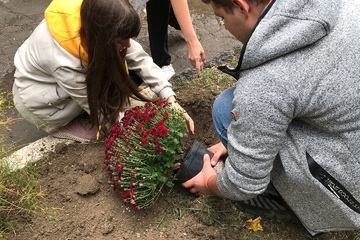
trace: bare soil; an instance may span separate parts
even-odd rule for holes
[[[103,164],[104,152],[104,147],[102,142],[86,144],[58,145],[56,151],[37,163],[41,187],[44,193],[44,211],[27,217],[23,216],[17,229],[16,233],[8,233],[7,238],[20,240],[89,239],[103,240],[108,239],[171,239],[175,240],[186,239],[198,239],[202,240],[215,239],[308,239],[307,232],[300,226],[264,218],[260,221],[265,231],[255,232],[244,228],[244,222],[251,218],[258,217],[245,214],[236,209],[230,201],[212,197],[199,196],[191,194],[177,183],[173,189],[164,189],[163,194],[152,208],[135,212],[125,207],[117,194],[113,191]],[[196,125],[195,135],[188,136],[183,141],[183,147],[185,152],[195,139],[209,146],[219,141],[212,125],[211,110],[213,101],[220,92],[217,88],[205,89],[204,82],[195,87],[189,87],[180,84],[176,89],[180,102],[192,117]],[[359,235],[352,233],[348,235],[335,233],[318,239],[359,239]]]

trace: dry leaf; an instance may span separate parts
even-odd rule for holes
[[[255,232],[258,231],[263,231],[263,228],[260,223],[261,219],[261,217],[257,217],[257,218],[253,220],[254,219],[250,219],[245,222],[245,224],[244,224],[247,229],[252,230]]]

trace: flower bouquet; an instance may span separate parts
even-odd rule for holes
[[[157,99],[156,101],[147,103],[143,106],[137,106],[126,111],[124,116],[120,122],[116,122],[112,127],[108,136],[105,142],[105,155],[104,162],[111,179],[114,190],[120,195],[123,203],[127,206],[131,206],[134,211],[147,208],[153,205],[159,196],[163,187],[166,186],[172,187],[174,178],[173,173],[174,162],[180,161],[182,146],[180,139],[186,135],[186,123],[182,113],[174,109],[167,103]]]

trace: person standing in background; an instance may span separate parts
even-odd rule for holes
[[[165,75],[168,80],[176,73],[171,63],[171,57],[168,50],[168,27],[169,25],[178,30],[181,30],[184,36],[187,45],[189,61],[196,69],[198,75],[201,76],[201,67],[206,60],[204,50],[196,35],[191,19],[187,0],[149,0],[146,4],[147,19],[148,25],[149,40],[151,56],[156,64],[161,67]]]

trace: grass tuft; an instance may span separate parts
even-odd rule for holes
[[[0,236],[3,231],[15,231],[16,220],[25,218],[31,214],[42,210],[40,199],[44,197],[44,192],[39,188],[36,170],[33,164],[29,164],[24,168],[19,170],[13,171],[2,161],[0,159],[0,232]]]
[[[6,110],[13,108],[14,106],[12,99],[12,93],[8,92],[5,92],[1,91],[0,94],[0,127],[8,128],[8,127],[11,123],[13,120],[13,119],[5,117],[5,114]],[[0,142],[3,142],[3,136],[0,136]],[[0,158],[1,156],[1,151],[0,153]]]
[[[22,219],[32,213],[41,210],[41,205],[39,200],[43,197],[43,193],[40,188],[39,190],[36,169],[33,164],[29,164],[24,168],[13,172],[9,167],[6,161],[3,160],[10,152],[12,148],[4,144],[3,145],[4,136],[0,135],[0,239],[4,238],[3,233],[10,231],[16,232],[16,224],[17,220]],[[7,128],[13,119],[4,117],[7,110],[13,107],[12,98],[12,94],[1,91],[0,94],[0,127]]]

